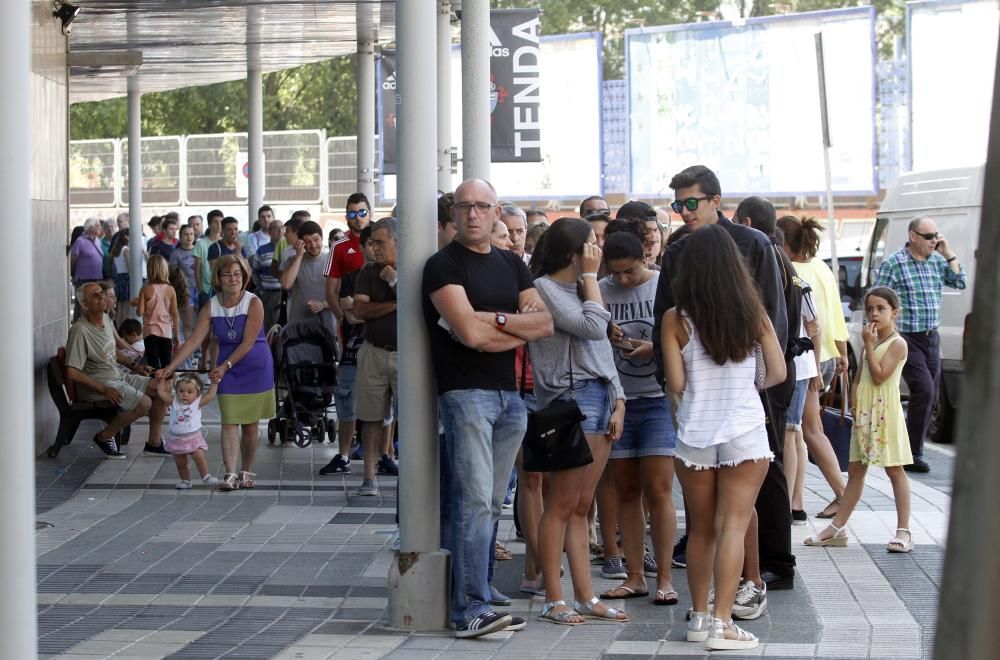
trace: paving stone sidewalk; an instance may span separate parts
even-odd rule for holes
[[[53,525],[37,530],[39,653],[46,658],[225,658],[349,659],[606,658],[610,660],[707,655],[699,644],[686,643],[684,614],[690,603],[684,569],[674,569],[673,582],[682,599],[677,607],[655,607],[644,599],[611,603],[625,608],[631,619],[626,625],[593,622],[573,628],[536,621],[542,601],[518,592],[524,545],[515,540],[509,510],[501,523],[500,536],[515,559],[497,563],[496,587],[515,599],[509,611],[529,619],[524,631],[499,633],[476,640],[455,640],[450,633],[404,633],[386,628],[391,533],[395,528],[396,479],[380,477],[381,497],[359,497],[360,461],[351,476],[321,477],[316,473],[335,453],[329,444],[303,449],[262,444],[258,454],[256,490],[221,493],[197,485],[191,491],[175,491],[177,476],[172,460],[140,455],[146,429],[137,425],[127,461],[104,461],[88,440],[94,430],[86,426],[56,460],[40,458],[37,464],[37,520]],[[802,548],[801,539],[824,526],[816,518],[792,530],[799,571],[795,590],[770,592],[766,614],[744,626],[763,640],[752,656],[821,658],[876,657],[931,657],[949,505],[952,461],[946,448],[927,452],[934,471],[912,479],[914,553],[890,556],[884,549],[896,523],[889,484],[879,470],[872,471],[861,506],[850,523],[851,545],[843,549]],[[829,493],[816,468],[809,466],[806,510],[820,511]],[[221,470],[216,430],[209,463],[217,475]],[[604,590],[617,582],[602,579],[595,565],[595,590]]]

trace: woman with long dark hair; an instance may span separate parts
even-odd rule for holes
[[[661,337],[667,387],[684,397],[677,415],[678,435],[674,464],[692,518],[688,522],[687,568],[693,608],[687,635],[688,641],[704,641],[707,649],[756,648],[758,638],[734,625],[731,615],[744,559],[744,537],[753,512],[754,503],[773,456],[768,443],[763,406],[757,391],[785,381],[786,371],[784,355],[754,283],[732,238],[723,227],[708,225],[694,231],[686,241],[683,259],[672,287],[676,306],[665,313]],[[762,383],[757,382],[757,349],[762,351],[766,375]],[[714,576],[716,591],[713,615],[708,610],[708,592]]]
[[[560,218],[548,229],[532,255],[532,268],[538,275],[535,286],[553,316],[555,334],[529,345],[535,380],[534,389],[539,409],[556,400],[574,398],[586,418],[582,424],[593,459],[590,465],[550,473],[549,487],[541,520],[538,545],[547,601],[542,613],[543,620],[564,625],[578,625],[588,618],[627,622],[625,613],[602,602],[593,593],[589,561],[589,538],[587,517],[598,481],[606,465],[611,445],[622,433],[625,408],[625,398],[607,337],[607,329],[611,316],[602,303],[597,277],[602,254],[589,223],[578,218]],[[576,600],[572,607],[563,599],[560,578],[560,559],[565,547]]]

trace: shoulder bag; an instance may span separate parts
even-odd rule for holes
[[[547,406],[528,415],[527,429],[523,446],[523,463],[525,471],[536,472],[554,472],[584,466],[594,461],[580,423],[586,419],[575,400],[572,367],[572,336],[569,342],[570,367],[569,372],[570,379],[569,400],[556,399]]]

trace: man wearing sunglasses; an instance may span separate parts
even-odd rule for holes
[[[713,171],[701,164],[683,169],[670,180],[670,188],[674,190],[675,200],[670,206],[692,232],[710,224],[717,224],[725,229],[733,239],[758,287],[766,310],[781,346],[787,345],[788,322],[781,274],[777,259],[769,238],[759,231],[734,223],[721,213],[721,184]],[[760,489],[755,507],[758,517],[759,560],[760,576],[769,589],[793,588],[795,559],[791,552],[791,518],[787,488],[780,460],[775,459],[770,465]],[[674,304],[671,286],[678,272],[686,241],[682,239],[670,245],[664,254],[654,307],[655,324],[653,333],[654,355],[657,361],[657,376],[662,385],[663,367],[660,337],[662,317]],[[761,393],[768,422],[766,427],[771,450],[777,457],[781,456],[788,398],[767,390]],[[755,564],[750,556],[748,564]]]
[[[369,200],[363,192],[355,192],[347,198],[345,217],[348,227],[345,238],[334,244],[327,273],[326,292],[327,304],[339,322],[343,323],[344,315],[339,303],[341,279],[347,274],[357,271],[364,265],[364,257],[359,238],[360,232],[371,222],[371,209]]]
[[[591,196],[582,201],[580,205],[580,216],[589,222],[595,234],[598,246],[603,248],[605,237],[605,230],[611,219],[610,208],[606,200],[599,196]]]
[[[899,294],[902,307],[896,328],[908,345],[908,354],[902,375],[909,389],[909,400],[906,423],[914,463],[903,467],[907,471],[927,473],[930,468],[922,456],[923,444],[937,397],[937,388],[941,370],[940,357],[940,337],[937,330],[940,323],[943,285],[962,291],[967,285],[967,274],[945,238],[941,236],[934,220],[928,217],[917,217],[908,224],[908,241],[904,247],[887,258],[879,267],[874,285],[891,287]]]

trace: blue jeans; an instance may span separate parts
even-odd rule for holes
[[[457,627],[491,608],[488,574],[493,548],[494,525],[499,519],[510,473],[526,429],[527,420],[524,404],[515,391],[457,390],[438,395],[439,410],[444,429],[441,448],[441,524],[442,546],[451,553],[452,569],[451,616]]]

